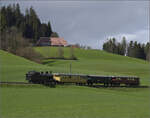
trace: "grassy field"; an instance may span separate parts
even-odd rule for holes
[[[15,86],[0,86],[0,118],[150,118],[150,111],[149,113],[150,106],[150,88],[94,88],[69,85],[61,86],[56,86],[56,88],[49,88],[42,86],[38,85],[30,86],[21,85]],[[48,59],[50,60],[43,60],[44,65],[38,64],[17,56],[11,54],[0,50],[0,81],[25,81],[25,73],[30,70],[51,70],[55,72],[69,72],[69,66],[71,62],[73,69],[72,68],[73,73],[97,74],[108,75],[134,75],[142,77],[142,85],[149,85],[149,63],[145,61],[137,59],[110,54],[102,51],[94,50],[87,50],[75,49],[75,54],[78,60],[74,61]],[[48,57],[52,57],[57,56],[57,48],[47,48],[49,47],[39,48],[39,47],[34,49],[40,52],[43,56]],[[64,53],[65,57],[69,57],[70,52],[68,48],[64,48]]]
[[[0,87],[2,97],[0,95],[1,103],[1,108],[0,112],[2,118],[150,118],[150,111],[149,113],[150,106],[150,101],[149,103],[150,98],[149,89],[147,88],[95,88],[66,85],[67,86],[58,86],[55,88],[49,88],[40,86],[28,87]]]

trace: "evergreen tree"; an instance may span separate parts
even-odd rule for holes
[[[114,37],[112,40],[112,48],[111,46],[112,50],[112,53],[117,53],[117,52],[116,39]]]
[[[148,42],[145,47],[144,50],[146,56],[146,60],[150,61],[150,43]]]
[[[51,36],[52,32],[52,30],[51,25],[49,20],[48,25],[48,36]]]
[[[15,14],[16,22],[16,26],[19,28],[21,24],[21,23],[23,20],[23,15],[21,13],[19,4],[16,5]]]
[[[41,23],[40,31],[41,29],[40,36],[42,37],[46,36],[46,37],[50,36],[48,34],[48,29],[47,24],[43,23],[42,25]]]
[[[58,33],[57,32],[53,32],[51,35],[51,37],[59,37]]]
[[[7,26],[6,15],[6,8],[4,7],[3,6],[0,10],[0,31],[4,31],[5,30]]]
[[[126,38],[124,37],[123,36],[122,43],[122,55],[125,55],[126,54],[127,46]]]
[[[52,33],[52,30],[51,25],[49,20],[48,24],[42,23],[41,22],[37,15],[35,11],[32,7],[30,9],[26,9],[25,14],[25,15],[21,13],[19,4],[13,4],[12,6],[10,5],[6,6],[8,7],[2,6],[0,9],[0,31],[4,30],[13,26],[17,27],[22,33],[22,36],[28,39],[30,39],[30,42],[34,43],[38,40],[40,36],[43,36],[50,37]],[[58,35],[55,31],[54,36],[58,36]]]
[[[128,49],[128,55],[129,57],[133,57],[133,50],[134,46],[133,45],[133,41],[130,41]]]

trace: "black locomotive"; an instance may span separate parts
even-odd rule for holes
[[[46,73],[42,72],[30,71],[26,74],[26,80],[30,83],[38,84],[51,85],[55,85],[56,81],[53,79],[53,75],[51,73],[45,72]]]

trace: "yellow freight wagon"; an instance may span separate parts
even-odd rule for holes
[[[61,83],[71,83],[82,84],[86,84],[87,82],[87,78],[84,74],[84,76],[75,74],[54,74],[53,78],[58,82]]]

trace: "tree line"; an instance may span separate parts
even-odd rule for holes
[[[22,34],[23,37],[30,40],[29,41],[29,42],[34,43],[40,38],[38,37],[50,37],[51,35],[55,37],[55,36],[58,37],[58,34],[55,32],[53,32],[51,26],[50,21],[47,23],[41,23],[41,22],[38,16],[33,8],[31,7],[28,9],[26,9],[25,14],[21,13],[19,4],[12,4],[14,5],[9,5],[6,7],[7,6],[2,6],[0,10],[0,31],[3,32],[12,27],[16,27]]]
[[[117,42],[115,38],[113,38],[107,39],[107,40],[103,45],[103,50],[108,52],[116,54],[123,55],[131,57],[138,58],[146,60],[149,60],[150,62],[150,43],[148,42],[145,44],[139,43],[136,41],[130,41],[129,43],[127,42],[125,37],[123,37],[121,41],[122,42]]]

